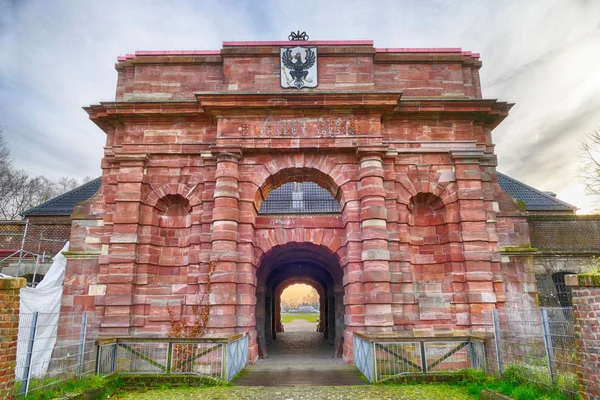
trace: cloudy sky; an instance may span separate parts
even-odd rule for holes
[[[105,134],[89,121],[81,107],[114,98],[117,75],[114,66],[117,56],[139,50],[220,49],[222,40],[285,40],[291,30],[306,30],[313,39],[373,39],[376,47],[458,47],[480,53],[483,64],[481,75],[484,97],[517,103],[509,117],[493,132],[501,171],[540,189],[555,191],[560,198],[588,211],[591,207],[579,178],[580,144],[587,134],[600,126],[600,0],[509,0],[319,1],[140,1],[128,0],[110,1],[0,0],[0,121],[17,165],[35,174],[44,174],[50,177],[98,175]]]

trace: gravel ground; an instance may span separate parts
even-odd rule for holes
[[[357,400],[384,399],[407,400],[443,399],[448,400],[473,400],[477,397],[469,396],[462,388],[443,385],[410,385],[386,386],[368,386],[312,387],[308,386],[296,387],[217,387],[155,390],[142,393],[129,393],[123,396],[119,395],[118,400],[206,400],[210,399],[221,400],[237,399],[258,400]]]

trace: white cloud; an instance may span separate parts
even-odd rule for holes
[[[137,50],[170,49],[219,49],[223,40],[262,40],[285,39],[290,30],[306,30],[313,39],[374,39],[377,47],[459,47],[481,53],[484,66],[481,73],[484,96],[517,103],[510,116],[494,133],[501,171],[541,189],[556,191],[559,197],[581,207],[588,203],[578,178],[579,144],[600,121],[600,2],[583,0],[427,1],[275,1],[250,2],[236,1],[23,1],[0,0],[0,101],[0,119],[18,165],[31,171],[52,176],[98,174],[105,135],[89,121],[81,106],[114,98],[116,75],[113,67],[117,56]]]

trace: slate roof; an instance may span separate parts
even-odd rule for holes
[[[78,203],[85,201],[94,195],[100,187],[101,183],[101,176],[72,190],[47,201],[33,208],[27,210],[21,213],[22,217],[35,216],[53,216],[66,215],[70,216],[73,212],[74,206]]]
[[[312,182],[304,182],[299,185],[302,195],[294,194],[294,183],[287,183],[272,191],[266,200],[262,203],[260,213],[331,213],[339,212],[339,205],[329,192]],[[513,178],[498,172],[498,181],[503,190],[512,197],[525,203],[526,211],[574,212],[578,208]],[[24,217],[31,216],[46,216],[71,215],[75,205],[92,197],[99,189],[101,182],[100,177],[50,200],[38,206],[25,211],[20,215]]]
[[[499,184],[504,191],[512,197],[525,203],[526,211],[541,211],[564,212],[574,212],[579,208],[559,199],[499,172],[497,174]]]

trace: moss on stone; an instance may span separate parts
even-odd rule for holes
[[[521,247],[515,246],[517,247],[504,247],[500,248],[500,251],[503,252],[534,252],[538,251],[538,249],[533,247]]]
[[[594,287],[600,287],[600,272],[589,272],[587,273],[578,275],[578,280],[579,286]]]

